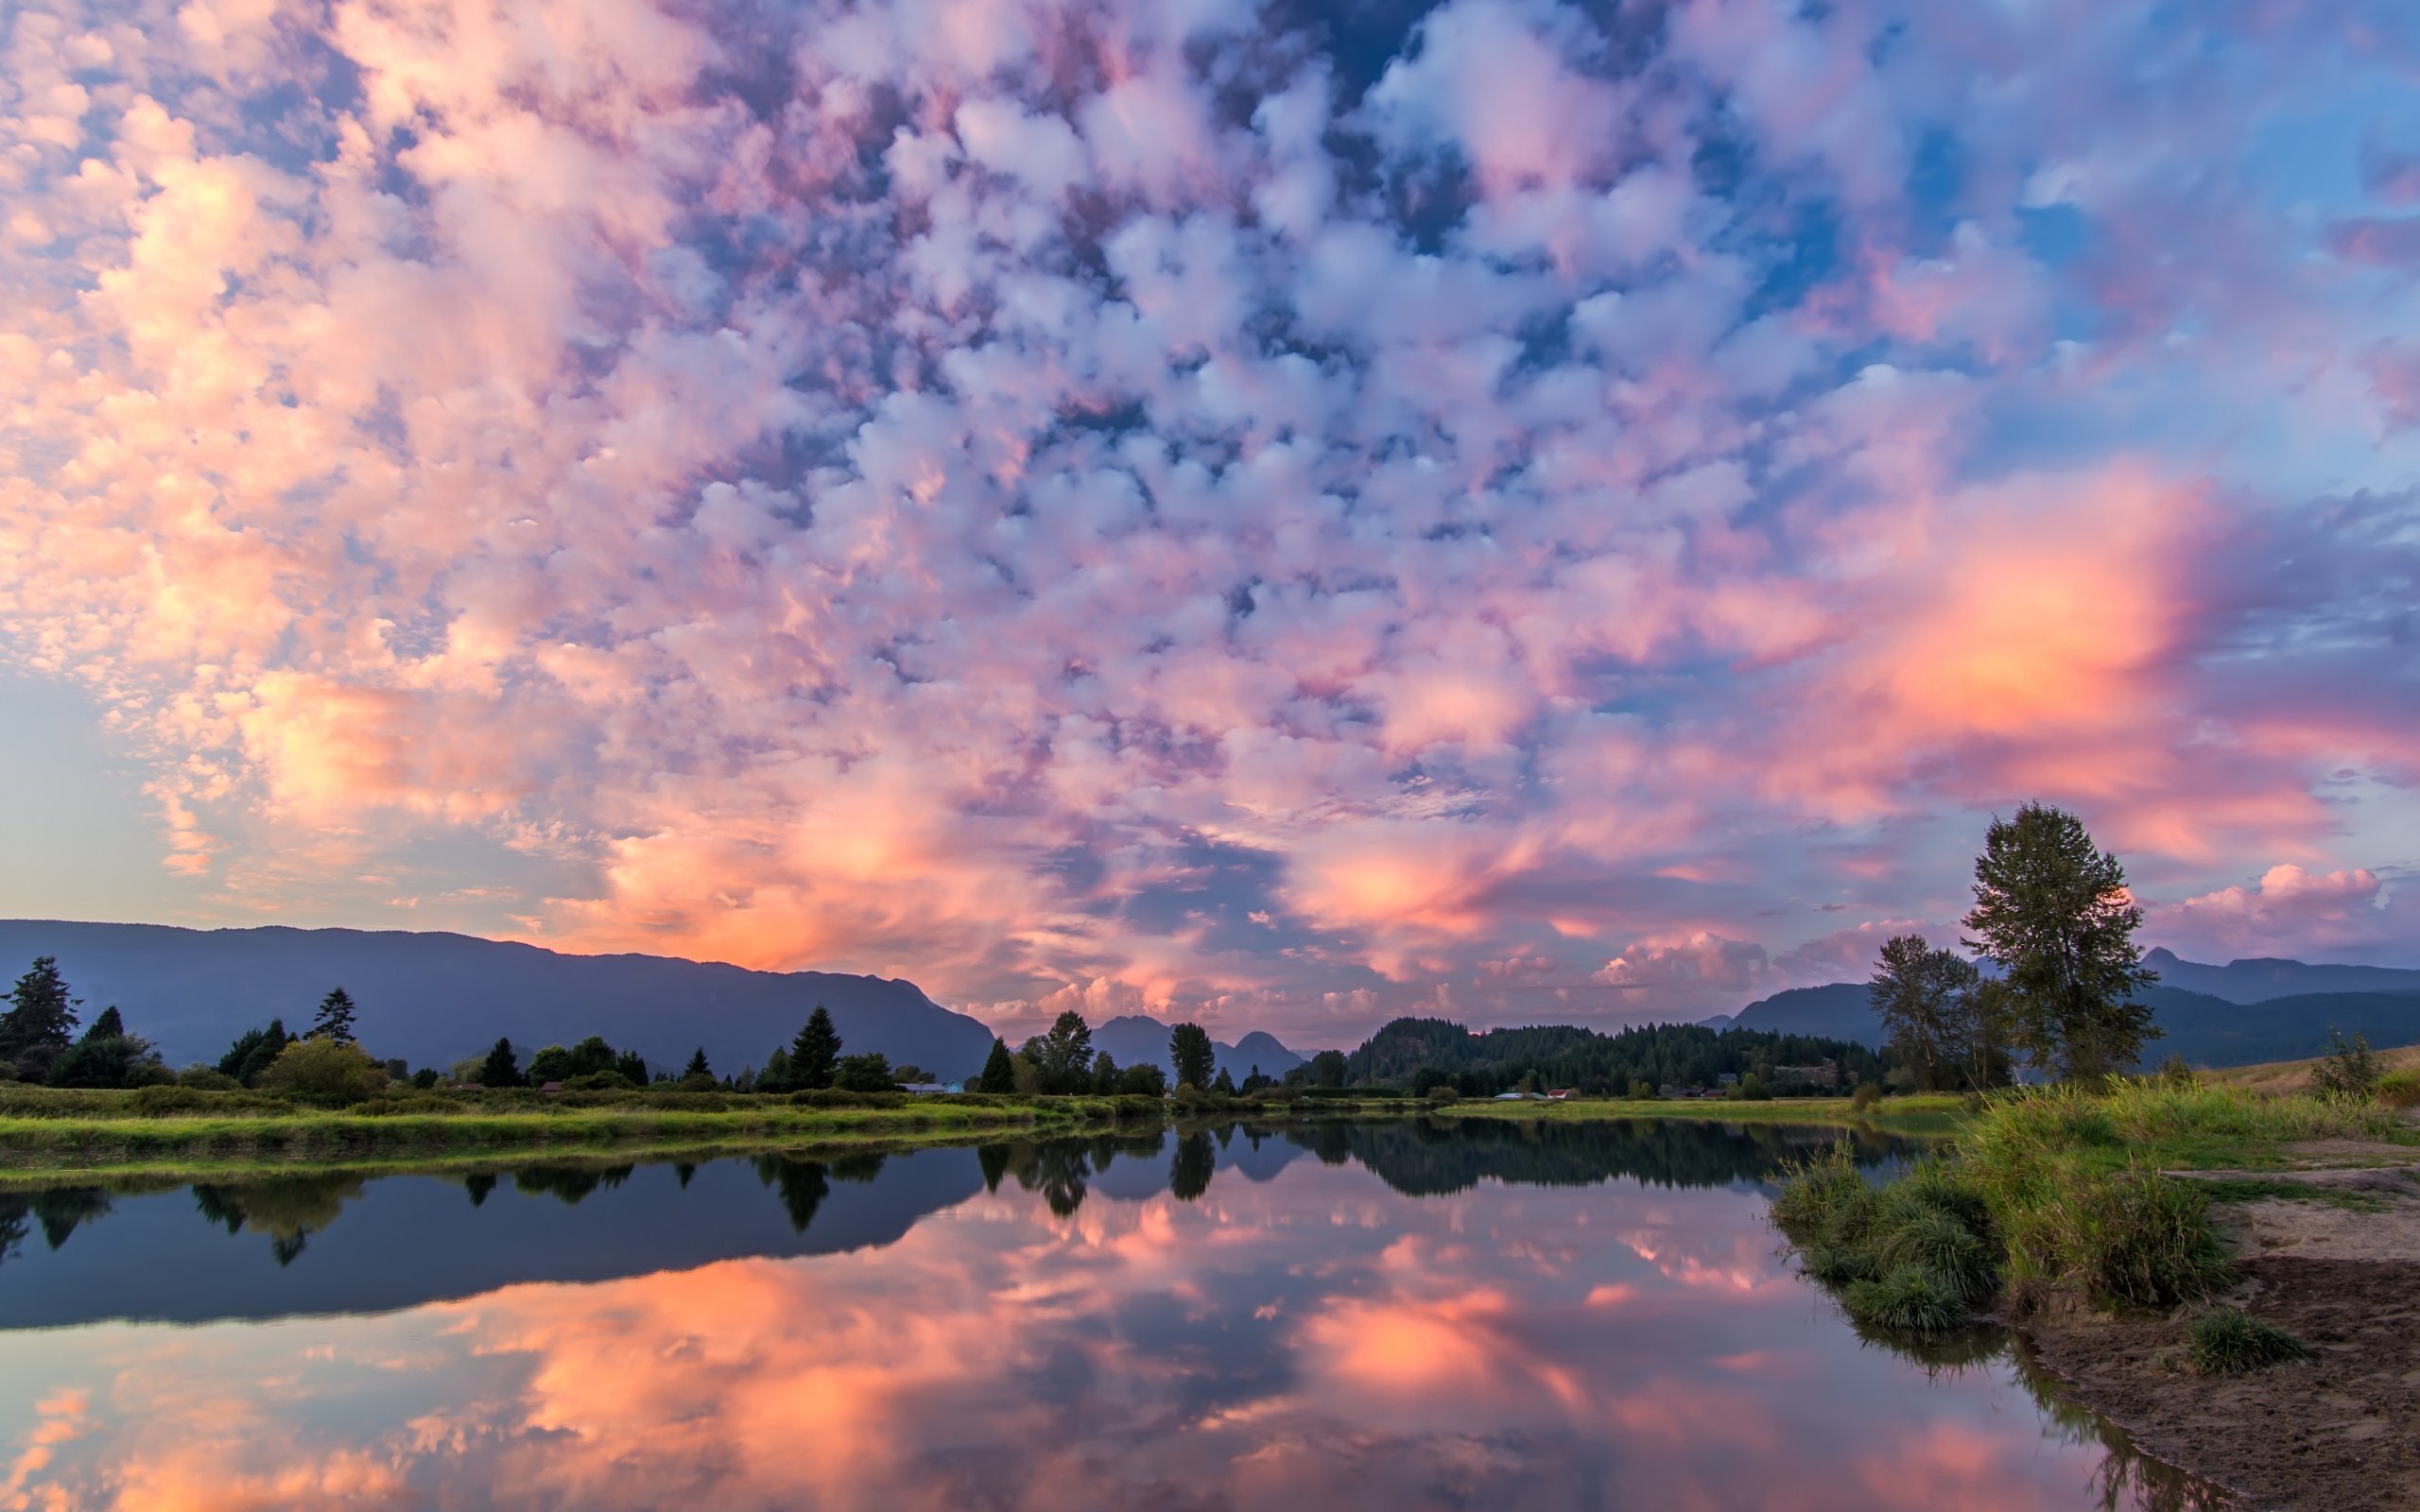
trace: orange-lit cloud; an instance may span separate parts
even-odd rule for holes
[[[1737,1007],[1736,973],[1664,999],[1595,972],[1630,942],[1735,940],[1791,984],[1841,928],[1949,914],[1984,816],[2031,797],[2074,804],[2158,900],[2208,897],[2275,863],[2388,875],[2420,775],[2408,635],[2414,330],[2403,317],[2409,176],[2349,124],[2288,178],[2335,188],[2289,211],[2252,121],[2349,107],[2401,79],[2397,25],[2358,56],[2323,19],[2132,15],[2082,44],[2053,10],[1978,20],[1892,3],[1809,14],[1701,0],[1648,37],[1568,7],[1450,0],[1346,67],[1289,17],[1246,0],[1057,11],[1018,1],[728,5],[26,0],[0,46],[0,644],[15,669],[84,688],[154,807],[160,855],[194,919],[392,922],[389,898],[453,899],[410,919],[559,943],[908,975],[949,1001],[1014,1016],[1072,992],[1340,1040],[1398,1007],[1510,1020]],[[2408,950],[2269,913],[2265,949]],[[1982,78],[1990,99],[1945,114],[1941,81]]]

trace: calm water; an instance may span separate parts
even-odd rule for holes
[[[1861,1339],[1777,1256],[1759,1179],[1812,1133],[1673,1125],[1425,1127],[1402,1124],[939,1149],[833,1163],[768,1159],[107,1192],[88,1188],[0,1196],[0,1507],[1155,1507],[2060,1508],[2187,1504],[2195,1494],[2037,1386],[2001,1340],[1978,1337],[1927,1361]]]

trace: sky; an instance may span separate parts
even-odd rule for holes
[[[0,913],[451,929],[553,945],[896,975],[1011,1029],[1073,1005],[1342,1042],[1394,1013],[1598,1023],[1725,1011],[1781,988],[1860,977],[1891,933],[1952,939],[1988,819],[2031,799],[2070,805],[2125,862],[2152,942],[2203,960],[2268,954],[2420,965],[2420,11],[2399,0],[1718,0],[1672,4],[596,0],[21,2],[0,46],[0,774],[16,799]]]

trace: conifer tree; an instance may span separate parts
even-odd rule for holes
[[[9,1008],[0,1015],[0,1059],[14,1060],[38,1058],[45,1062],[69,1044],[78,1021],[74,999],[53,955],[36,957],[28,971],[18,978],[9,996]]]
[[[499,1038],[482,1064],[478,1076],[479,1085],[489,1088],[505,1088],[521,1086],[524,1082],[510,1038]]]
[[[684,1078],[690,1075],[712,1075],[705,1051],[700,1044],[694,1052],[683,1072]]]
[[[1002,1039],[996,1038],[978,1079],[977,1090],[985,1093],[1007,1094],[1015,1091],[1013,1057]]]
[[[813,1011],[788,1049],[789,1085],[798,1090],[821,1090],[831,1088],[842,1043],[827,1009],[820,1004]]]
[[[341,986],[337,986],[320,1003],[315,1020],[304,1038],[328,1039],[341,1044],[355,1043],[354,1027],[357,1011],[354,1003]]]

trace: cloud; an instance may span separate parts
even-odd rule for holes
[[[2215,959],[2332,952],[2364,956],[2406,945],[2411,937],[2412,909],[2403,897],[2406,887],[2389,885],[2369,868],[2345,868],[2318,874],[2289,862],[2268,868],[2255,884],[2233,885],[2148,909],[2148,934],[2191,958]]]
[[[2348,54],[2327,15],[2126,13],[2079,34],[2058,12],[1693,3],[1657,27],[1545,0],[1453,0],[1363,45],[1243,0],[1061,11],[1009,0],[399,7],[35,3],[9,37],[0,115],[0,638],[20,668],[82,683],[156,803],[162,855],[198,920],[314,915],[376,923],[408,864],[419,925],[892,975],[1013,1017],[1072,991],[1347,1038],[1394,1007],[1614,1018],[1643,994],[1593,976],[1613,942],[1731,941],[1733,967],[1687,978],[1710,1007],[1812,971],[1833,903],[1864,919],[1943,919],[1988,814],[2033,797],[2074,804],[2159,897],[2221,892],[2270,860],[2386,876],[2414,818],[2410,593],[2413,414],[2402,139],[2346,114],[2280,185],[2261,120],[2336,111],[2400,79],[2412,39],[2374,5],[2375,51]]]

